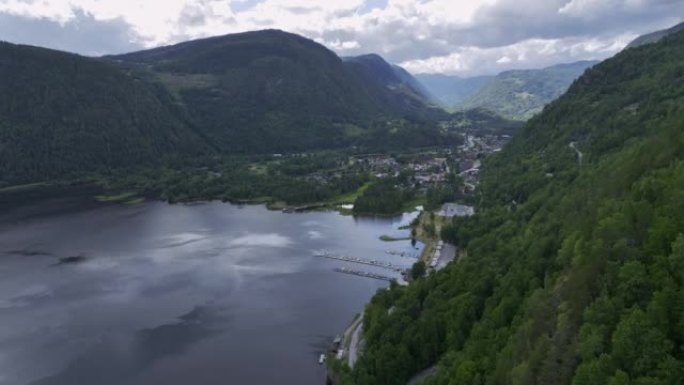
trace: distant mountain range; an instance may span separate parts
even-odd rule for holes
[[[542,110],[545,105],[556,99],[564,93],[572,83],[576,79],[588,68],[596,64],[596,61],[581,61],[568,64],[562,64],[538,70],[515,70],[503,72],[489,81],[476,92],[456,107],[460,109],[481,108],[489,109],[507,118],[519,120],[527,120]]]
[[[440,74],[418,74],[414,77],[422,83],[430,96],[441,105],[446,108],[452,108],[460,104],[474,94],[488,82],[494,78],[494,76],[482,76],[465,78]]]
[[[554,100],[564,93],[575,79],[579,77],[586,69],[597,63],[596,61],[581,61],[573,63],[556,65],[548,68],[529,70],[515,70],[503,72],[495,76],[485,76],[469,78],[441,75],[416,75],[417,79],[421,81],[428,91],[432,95],[446,108],[458,110],[478,108],[488,109],[506,118],[518,120],[526,120],[542,110],[545,105]]]

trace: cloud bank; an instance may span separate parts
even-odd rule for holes
[[[606,58],[617,52],[636,36],[681,22],[684,14],[684,1],[678,0],[49,0],[0,0],[0,40],[37,45],[91,55],[118,53],[177,42],[195,38],[267,28],[277,28],[307,36],[346,56],[375,52],[415,73],[423,72],[456,74],[465,76],[494,73],[513,68],[536,68],[569,61]]]

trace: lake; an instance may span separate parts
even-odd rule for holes
[[[335,267],[347,267],[398,276],[390,270],[316,257],[315,250],[325,249],[335,253],[385,261],[408,267],[415,259],[390,255],[387,249],[415,254],[419,252],[409,241],[381,242],[380,235],[406,236],[409,231],[397,229],[413,220],[415,213],[392,219],[360,219],[329,212],[291,214],[269,211],[262,206],[238,206],[215,202],[191,205],[172,205],[156,202],[132,206],[88,204],[62,198],[0,213],[0,384],[80,385],[267,384],[325,384],[325,370],[317,360],[336,335],[341,333],[378,289],[387,286],[388,282],[333,272]]]

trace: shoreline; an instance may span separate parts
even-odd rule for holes
[[[311,202],[303,204],[288,204],[270,197],[262,197],[247,199],[219,199],[193,198],[175,201],[162,199],[161,197],[129,190],[109,190],[105,187],[96,183],[80,181],[59,181],[57,182],[40,182],[18,185],[7,186],[0,189],[0,198],[10,197],[3,203],[16,204],[29,204],[41,199],[62,198],[67,198],[71,196],[86,195],[96,202],[104,204],[113,204],[134,205],[150,201],[157,201],[172,204],[199,204],[213,202],[219,202],[237,205],[264,205],[269,211],[281,211],[285,213],[297,213],[317,211],[334,211],[341,215],[371,218],[391,218],[415,211],[421,202],[413,202],[394,213],[354,213],[352,209],[340,207],[354,203],[348,200],[349,194],[330,201],[318,202]]]

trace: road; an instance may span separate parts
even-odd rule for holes
[[[349,367],[353,368],[354,365],[358,358],[359,352],[359,345],[361,338],[361,332],[363,328],[363,315],[362,313],[355,325],[351,333],[351,338],[349,347],[348,358]]]
[[[457,252],[456,246],[446,243],[444,243],[441,254],[440,258],[437,265],[436,270],[440,270],[447,266],[446,265],[454,260]]]

